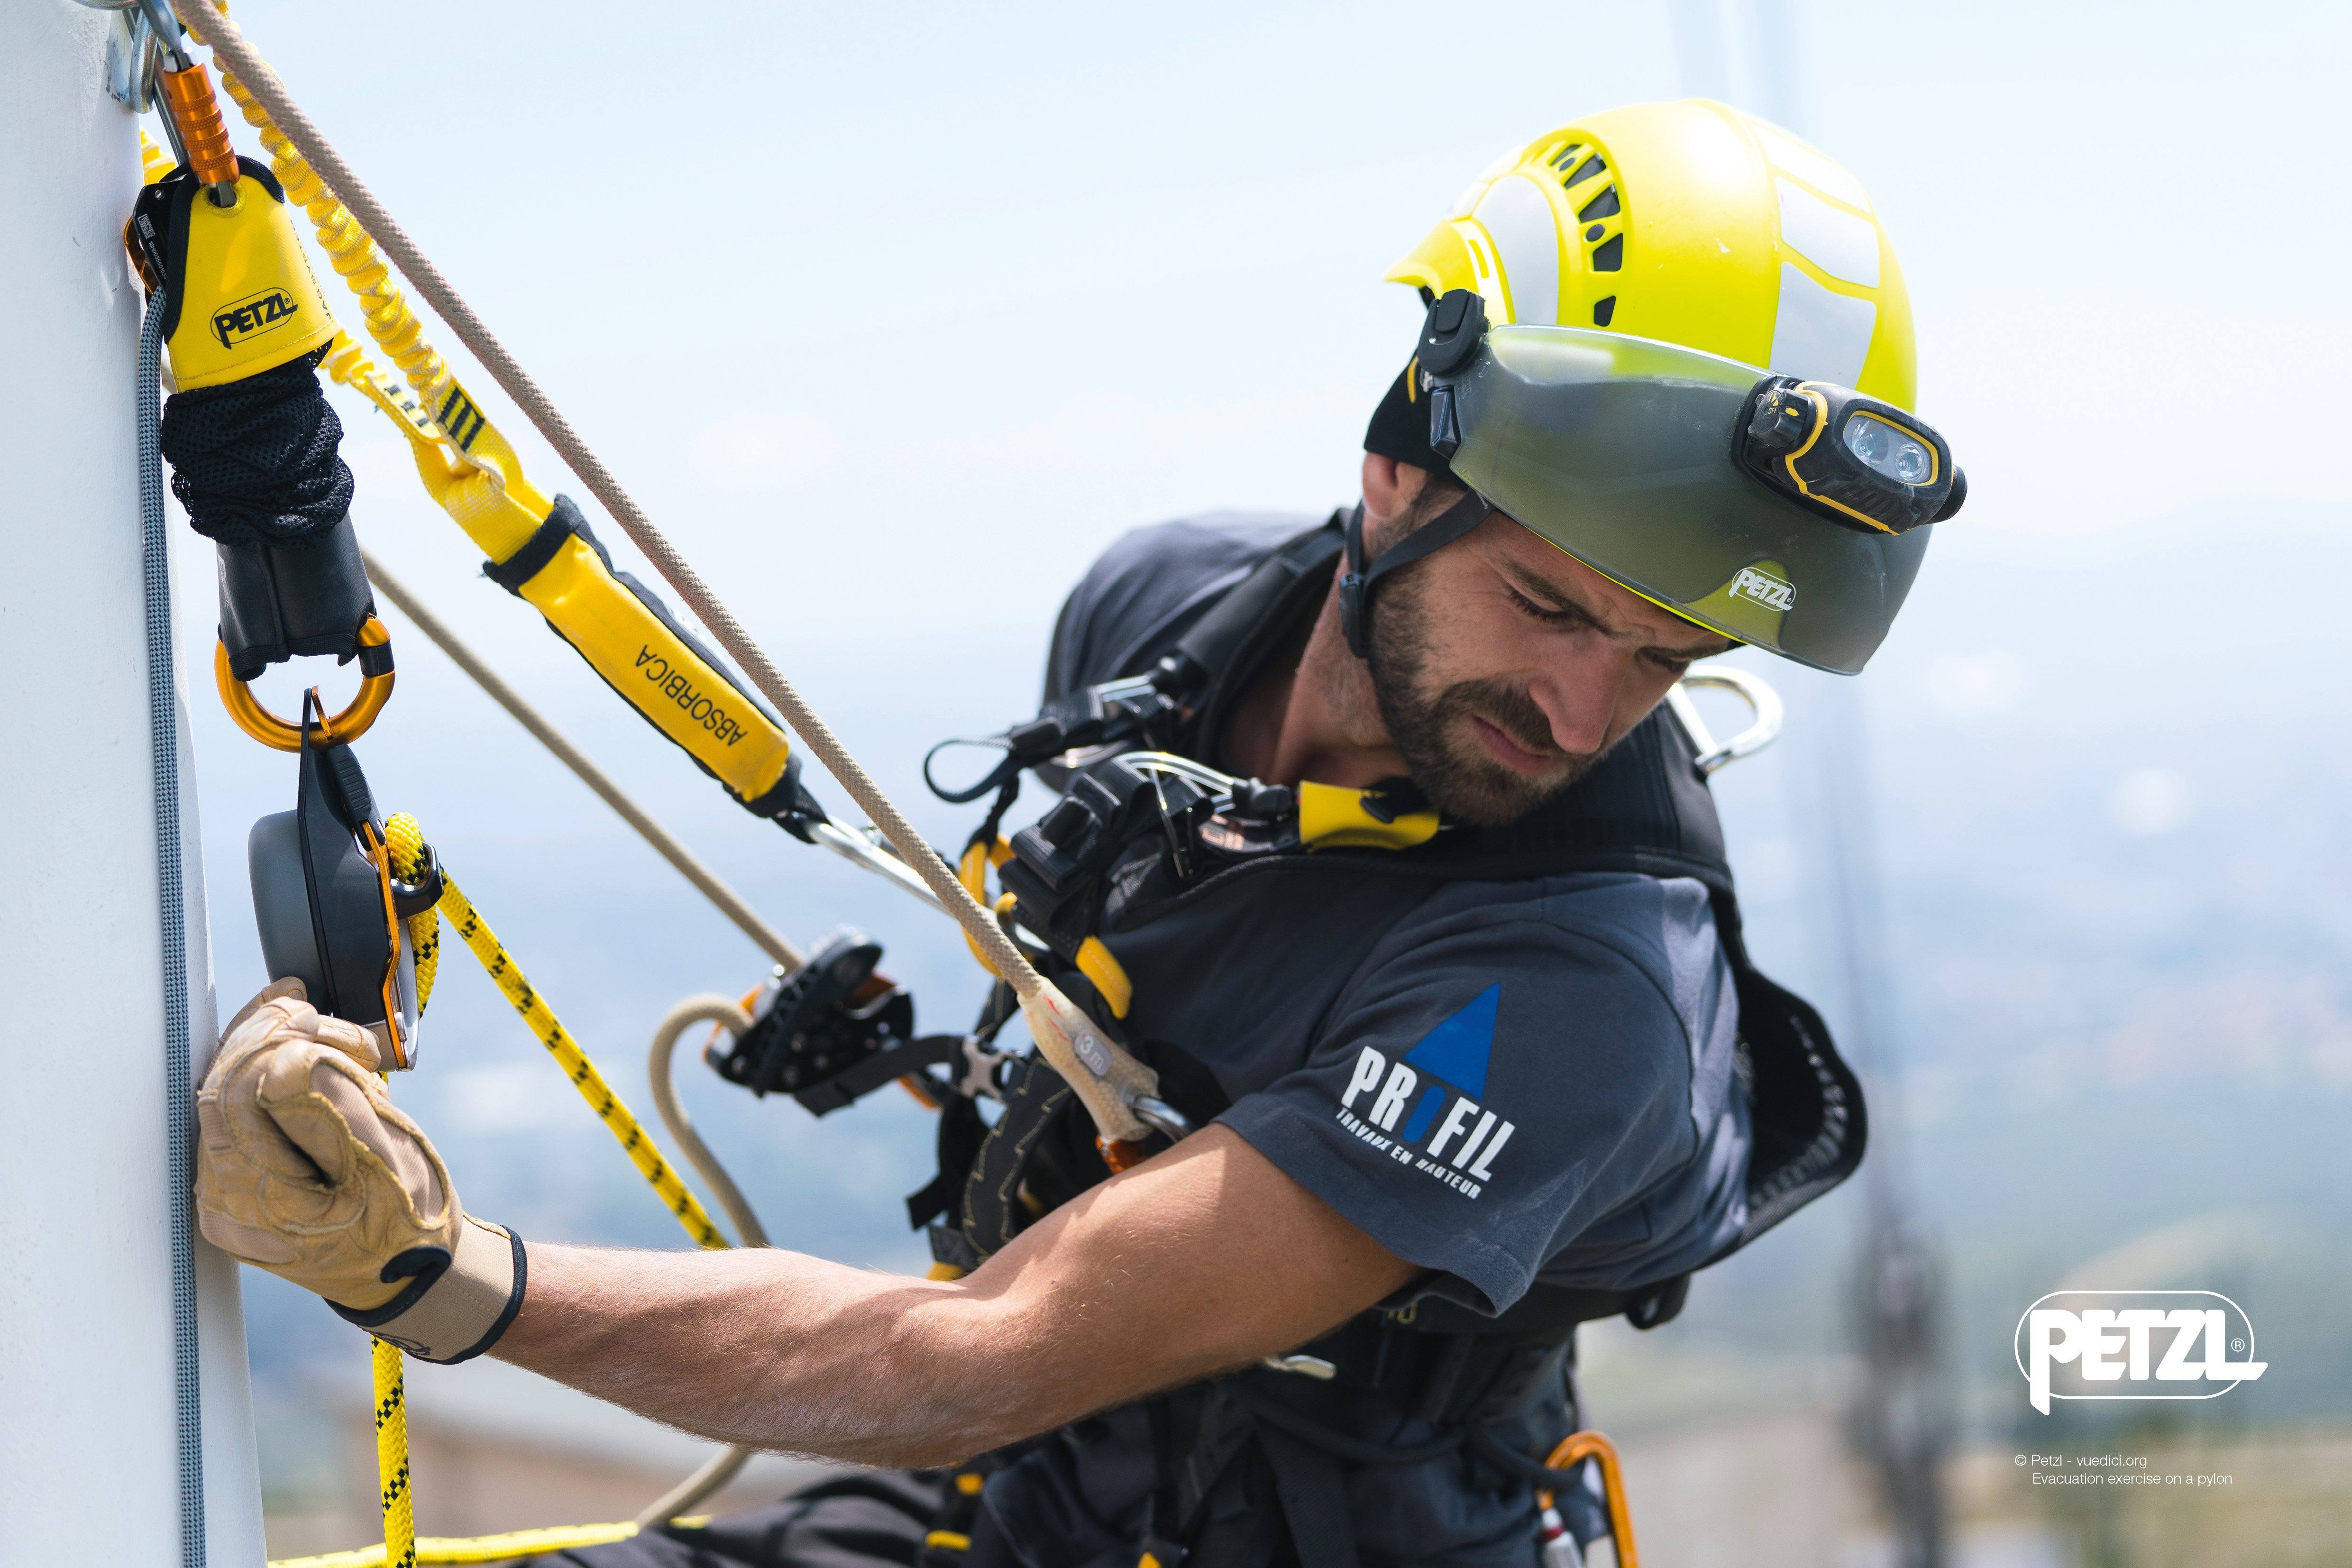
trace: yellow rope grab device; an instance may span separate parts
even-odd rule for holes
[[[383,371],[332,321],[319,363],[333,380],[360,393],[404,433],[425,489],[488,558],[484,573],[533,606],[606,683],[749,809],[812,841],[825,815],[803,788],[784,726],[651,593],[616,570],[576,506],[531,485],[512,446],[431,344],[385,260],[386,253],[426,296],[876,823],[913,879],[961,924],[975,958],[1017,996],[1039,1053],[1074,1089],[1095,1119],[1105,1157],[1116,1171],[1140,1159],[1147,1131],[1134,1107],[1157,1089],[1156,1076],[1098,1031],[1034,968],[1003,925],[1010,897],[990,902],[986,872],[1008,853],[1003,842],[973,845],[951,871],[859,767],[509,357],[324,142],[215,0],[182,0],[188,22],[218,58],[224,88],[260,138],[287,203],[302,207],[333,270],[358,300],[366,333],[399,374]],[[379,880],[395,963],[420,1016],[437,975],[439,919],[449,924],[698,1247],[726,1247],[726,1238],[429,848],[413,816],[354,826]],[[383,1542],[356,1551],[282,1562],[272,1568],[411,1568],[411,1564],[484,1563],[628,1538],[639,1521],[529,1531],[463,1541],[415,1537],[401,1351],[378,1340],[372,1346]],[[388,633],[371,612],[356,637],[361,691],[331,716],[312,690],[298,723],[270,714],[233,667],[226,638],[215,658],[216,686],[233,722],[262,744],[313,760],[363,735],[382,714],[394,687]],[[243,179],[201,64],[166,60],[157,104],[197,180],[218,205],[233,207]],[[1075,963],[1121,1016],[1132,990],[1113,955],[1092,940]],[[1597,1439],[1624,1568],[1634,1563],[1612,1453],[1596,1433]],[[394,1063],[414,1063],[390,974],[383,986]],[[691,1478],[671,1498],[698,1499],[732,1472],[740,1449]],[[146,180],[171,174],[172,163],[142,134]]]

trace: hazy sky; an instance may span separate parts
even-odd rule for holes
[[[240,0],[237,17],[320,124],[886,784],[911,793],[919,742],[1025,717],[1054,605],[1096,549],[1129,526],[1218,505],[1318,510],[1350,498],[1363,419],[1409,346],[1416,304],[1380,276],[1497,152],[1591,109],[1682,94],[1696,80],[1773,109],[1661,5],[1112,6],[466,5],[415,0],[395,12]],[[2336,353],[2346,339],[2340,8],[2273,5],[1880,5],[1790,0],[1805,132],[1866,184],[1903,259],[1919,329],[1922,411],[1949,435],[1972,479],[1969,510],[1938,538],[1913,610],[1863,686],[1875,707],[1985,724],[2032,696],[2192,677],[2221,691],[2242,652],[2324,647],[2334,580],[2284,554],[2275,597],[2216,612],[2199,599],[2200,567],[2284,548],[2278,521],[2339,529]],[[632,1055],[659,996],[744,986],[764,966],[506,721],[400,626],[401,694],[362,751],[382,799],[412,809],[571,1014]],[[799,938],[845,917],[886,921],[903,973],[970,975],[951,932],[745,818],[601,688],[521,605],[475,575],[479,559],[418,489],[388,426],[345,400],[362,536]],[[209,547],[184,533],[180,566],[222,991],[258,984],[241,865],[246,824],[291,803],[291,766],[234,736],[203,690],[213,618]],[[2099,831],[2162,830],[2210,733],[2161,734],[2097,783]],[[1759,893],[1786,878],[1793,828],[1766,823],[1736,850]],[[528,1064],[528,1042],[479,1043],[444,1025],[450,1072]],[[2032,761],[2026,731],[1975,731],[1970,744]],[[534,442],[521,442],[541,485],[582,494]],[[1726,790],[1728,813],[1769,817],[1778,795]],[[1897,727],[1881,767],[1900,778],[1919,761]],[[526,434],[486,377],[470,375],[494,418]],[[1934,829],[1902,817],[1899,791],[1887,828],[1898,847]],[[943,840],[967,819],[926,806],[919,820]],[[2164,518],[2171,570],[2139,558]],[[450,1006],[498,1028],[486,994]],[[810,1146],[847,1148],[838,1118]]]

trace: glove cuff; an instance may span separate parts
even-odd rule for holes
[[[442,1254],[390,1302],[363,1311],[329,1301],[336,1314],[420,1360],[446,1364],[467,1361],[488,1351],[510,1325],[523,1300],[527,1279],[526,1253],[520,1238],[506,1228],[463,1215],[454,1258]]]

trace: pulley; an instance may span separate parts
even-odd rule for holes
[[[248,866],[256,918],[265,962],[271,979],[298,978],[319,1011],[366,1027],[376,1035],[386,1065],[403,1069],[415,1066],[419,1013],[415,957],[406,931],[406,917],[432,909],[441,895],[440,877],[430,858],[415,883],[394,878],[382,819],[356,757],[347,743],[324,737],[316,691],[304,700],[296,807],[257,819],[248,837]]]

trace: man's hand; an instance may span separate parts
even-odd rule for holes
[[[533,1247],[530,1294],[498,1356],[664,1421],[715,1439],[875,1465],[920,1467],[951,1463],[1094,1412],[1297,1347],[1402,1287],[1418,1272],[1297,1184],[1234,1132],[1214,1125],[1048,1215],[964,1280],[938,1282],[873,1273],[773,1249],[681,1255]]]
[[[312,1009],[299,981],[286,980],[268,987],[235,1017],[196,1100],[200,1131],[195,1195],[200,1228],[214,1246],[321,1295],[346,1319],[428,1361],[457,1362],[482,1352],[510,1321],[524,1291],[523,1247],[508,1232],[463,1213],[441,1158],[414,1123],[393,1106],[379,1077],[377,1046],[367,1030]]]

